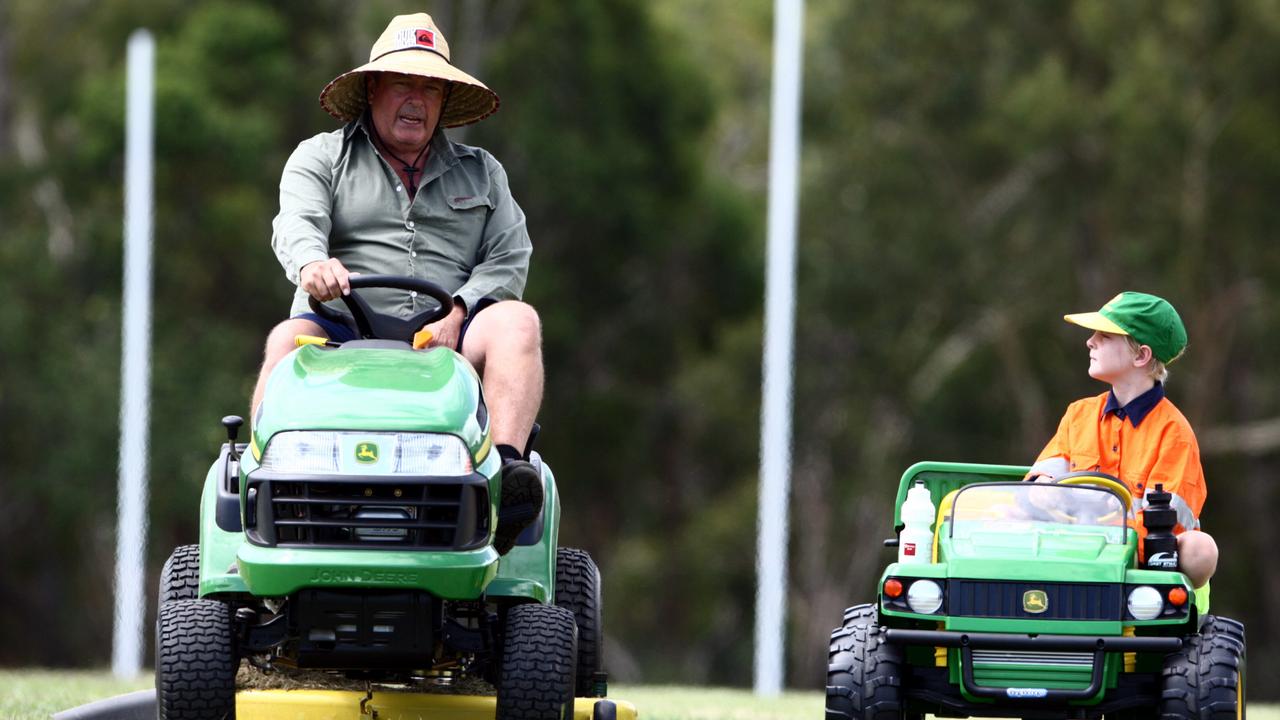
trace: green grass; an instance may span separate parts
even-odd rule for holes
[[[73,671],[0,669],[0,718],[7,720],[47,720],[52,713],[116,695],[153,687],[154,679],[149,673],[131,682],[118,681],[107,671]]]
[[[821,692],[788,692],[775,699],[757,699],[749,691],[734,689],[662,686],[637,686],[615,685],[610,688],[610,695],[634,703],[642,720],[818,720],[823,717],[823,698]],[[106,671],[0,670],[0,718],[7,720],[46,720],[52,713],[103,698],[151,687],[152,679],[149,673],[132,682],[117,681]],[[1253,720],[1280,720],[1280,705],[1254,705],[1248,708]]]

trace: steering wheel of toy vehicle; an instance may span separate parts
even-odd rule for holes
[[[351,290],[350,294],[340,297],[351,313],[345,313],[328,306],[313,297],[309,297],[309,305],[314,312],[323,318],[350,327],[361,339],[385,339],[412,342],[414,334],[424,326],[448,316],[453,310],[453,295],[433,282],[409,277],[386,275],[351,275],[349,279]],[[356,290],[366,288],[390,288],[422,293],[436,300],[439,306],[406,319],[379,313],[372,309]]]
[[[1133,501],[1132,495],[1128,488],[1117,478],[1108,474],[1095,471],[1075,471],[1055,478],[1054,482],[1058,484],[1094,486],[1110,490],[1120,496],[1126,512],[1130,511]]]

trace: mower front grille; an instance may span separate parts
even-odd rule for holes
[[[1041,583],[956,579],[948,582],[948,614],[952,616],[1060,620],[1082,620],[1121,621],[1124,605],[1121,584],[1093,583],[1067,583],[1055,582]],[[1043,593],[1043,609],[1039,612],[1028,611],[1028,593],[1036,594]],[[1040,601],[1030,605],[1034,609],[1041,609]]]
[[[256,507],[245,529],[251,541],[267,546],[381,549],[470,549],[484,544],[488,537],[489,511],[487,483],[469,478],[467,482],[431,480],[363,481],[316,479],[275,478],[255,481],[251,477],[249,498]]]

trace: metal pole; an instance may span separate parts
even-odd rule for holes
[[[804,8],[804,0],[775,0],[775,21],[770,140],[767,253],[761,432],[761,471],[759,497],[757,570],[758,580],[755,637],[754,687],[757,695],[777,696],[783,684],[787,573],[787,553],[794,327],[798,153],[800,144],[800,110]]]
[[[147,520],[147,458],[149,427],[149,395],[151,316],[153,165],[154,42],[149,31],[139,29],[128,40],[127,69],[124,241],[123,344],[121,397],[115,624],[112,667],[116,678],[136,678],[142,663],[143,619],[145,615],[145,555]]]

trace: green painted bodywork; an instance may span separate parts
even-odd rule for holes
[[[541,464],[545,498],[543,530],[539,543],[518,547],[501,559],[491,545],[468,551],[395,550],[381,547],[332,549],[263,547],[249,543],[242,532],[224,532],[216,523],[217,463],[207,473],[201,505],[200,595],[282,597],[303,588],[363,588],[418,589],[449,600],[507,597],[553,603],[559,508],[554,476],[547,464]],[[498,500],[500,460],[475,414],[481,391],[475,371],[460,355],[443,347],[427,352],[369,348],[335,350],[306,345],[287,356],[272,373],[251,442],[261,451],[275,433],[293,430],[348,430],[450,433],[461,437],[470,450],[475,471],[489,478],[490,499]],[[260,456],[246,451],[240,462],[240,494],[245,492],[248,476],[258,469]],[[496,507],[491,501],[489,527],[496,526]]]
[[[1068,583],[1182,585],[1192,596],[1186,617],[1167,619],[1110,621],[1046,620],[1000,617],[963,617],[905,612],[886,606],[881,595],[880,620],[887,626],[970,633],[1046,634],[1115,637],[1123,635],[1179,635],[1194,631],[1197,616],[1207,610],[1207,592],[1195,594],[1185,576],[1178,572],[1146,570],[1137,568],[1137,533],[1131,526],[1125,530],[1124,542],[1109,543],[1099,536],[1054,531],[1052,523],[1026,534],[973,532],[966,538],[953,538],[949,521],[937,528],[937,563],[889,564],[880,578],[879,589],[889,577],[916,578]],[[1020,480],[1030,468],[1019,466],[942,463],[918,463],[904,472],[895,504],[895,527],[902,528],[901,510],[909,488],[917,481],[925,482],[936,509],[952,490],[977,482],[1006,482]],[[1070,666],[1004,664],[992,665],[975,664],[975,680],[978,684],[999,687],[1082,688],[1089,686],[1089,671]],[[1114,688],[1123,664],[1123,653],[1106,653],[1103,688],[1095,697],[1071,704],[1086,705],[1100,703],[1108,688]],[[949,677],[969,702],[984,704],[996,701],[974,697],[961,688],[959,648],[947,650]],[[934,665],[933,649],[909,647],[908,662]],[[1160,664],[1138,659],[1136,671],[1159,671]]]
[[[270,375],[260,414],[251,430],[256,460],[274,433],[290,430],[353,430],[451,433],[463,439],[477,460],[485,449],[486,429],[480,426],[474,413],[481,394],[478,376],[467,361],[446,347],[423,352],[394,349],[332,349],[306,345],[287,355]]]

